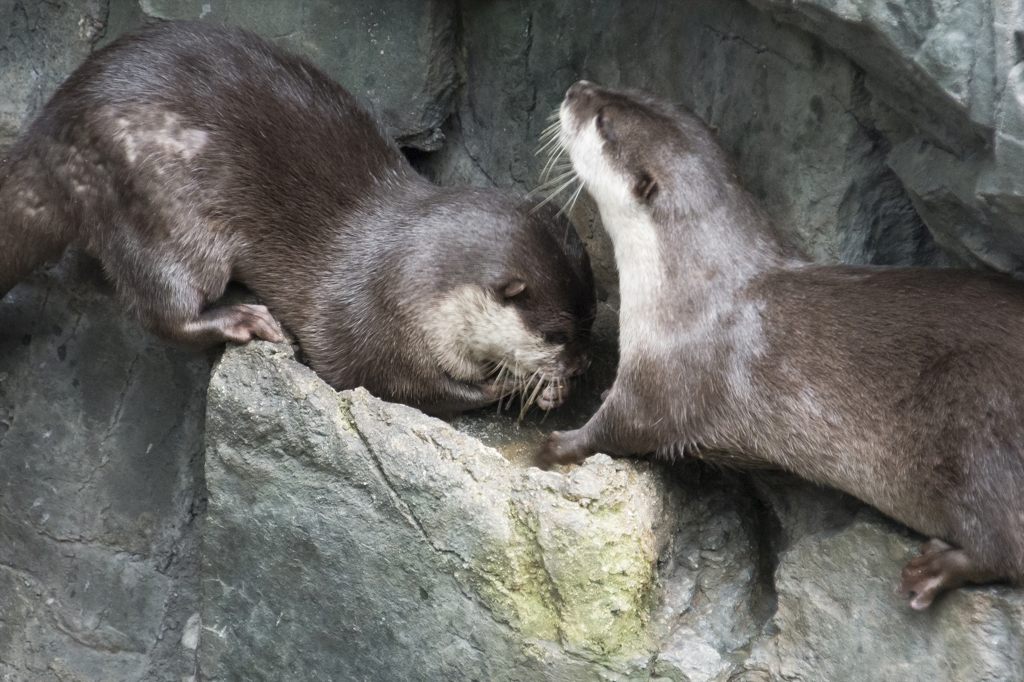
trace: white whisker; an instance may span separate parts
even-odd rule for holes
[[[559,194],[574,183],[578,181],[578,178],[574,177],[556,189],[532,209],[534,212],[555,198]]]
[[[519,418],[520,422],[522,420],[527,410],[534,404],[536,399],[546,382],[545,376],[541,375],[538,379],[535,387],[529,396],[525,403],[521,402],[521,408]],[[537,376],[538,372],[533,375]]]
[[[564,213],[567,215],[571,213],[580,194],[584,186],[582,182],[580,182],[580,185],[567,203],[562,209],[559,213]]]
[[[576,175],[575,171],[569,170],[548,180],[537,187],[532,191],[539,192],[552,186],[562,183],[565,179]]]
[[[551,124],[544,129],[539,136],[541,140],[554,136],[557,136],[560,131],[561,126],[557,120],[556,122]]]
[[[552,172],[563,167],[570,168],[571,170],[571,162],[564,162],[564,166],[560,166],[558,162],[564,152],[564,148],[558,147],[552,151],[542,170],[540,177],[542,181],[546,180]]]

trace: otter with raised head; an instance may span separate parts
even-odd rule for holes
[[[357,99],[313,64],[245,31],[191,22],[167,22],[123,36],[89,57],[61,86],[4,157],[0,169],[0,298],[42,263],[57,258],[69,243],[99,259],[121,298],[147,329],[170,342],[199,347],[226,341],[284,340],[278,325],[264,306],[241,304],[211,308],[231,279],[247,285],[298,339],[312,368],[337,389],[363,386],[380,397],[439,413],[484,406],[517,389],[547,409],[563,400],[566,380],[586,366],[585,346],[594,309],[594,289],[587,256],[566,219],[526,198],[502,190],[437,188],[420,177]]]
[[[560,109],[560,143],[594,200],[613,243],[620,277],[620,361],[615,381],[599,411],[579,430],[551,434],[536,455],[541,466],[579,462],[594,452],[626,455],[656,451],[667,456],[688,454],[731,465],[781,467],[812,481],[849,492],[932,539],[904,569],[898,589],[917,610],[928,606],[938,593],[969,583],[995,581],[1024,582],[1024,287],[1008,278],[964,270],[816,265],[790,256],[763,211],[740,185],[726,157],[706,126],[697,118],[645,93],[604,89],[582,81],[569,88]]]

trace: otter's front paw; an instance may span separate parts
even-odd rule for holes
[[[263,339],[275,343],[285,342],[285,336],[265,305],[239,303],[228,306],[210,309],[201,314],[198,319],[185,325],[185,338],[192,337],[200,338],[204,335],[215,334],[218,341],[230,341],[238,343],[245,343],[255,338]]]
[[[911,607],[920,610],[927,608],[940,593],[958,587],[968,581],[964,576],[971,572],[971,563],[963,551],[955,549],[941,540],[934,538],[921,545],[921,555],[909,561],[902,570],[901,580],[895,591],[898,595],[909,598]]]
[[[579,447],[575,442],[578,431],[560,432],[555,431],[549,435],[534,454],[534,465],[541,469],[546,470],[557,464],[578,464],[584,461],[591,453]]]

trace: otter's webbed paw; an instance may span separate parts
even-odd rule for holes
[[[966,584],[992,581],[1000,578],[984,569],[964,551],[953,547],[939,539],[934,538],[920,545],[921,555],[908,562],[902,570],[901,581],[895,590],[896,594],[910,598],[910,607],[919,610],[926,609],[939,594]]]
[[[285,341],[285,336],[271,314],[265,306],[252,304],[239,303],[223,307],[214,308],[203,312],[195,318],[162,335],[189,345],[201,346],[228,341],[244,343],[254,338],[258,338],[277,343]]]
[[[553,431],[545,440],[534,454],[533,460],[535,466],[544,470],[548,470],[556,464],[578,464],[582,462],[594,452],[578,444],[579,437],[579,430],[564,432]]]
[[[236,335],[246,341],[257,338],[276,343],[285,342],[285,336],[266,306],[253,304],[236,304],[224,309],[227,313],[225,328],[225,337],[230,338]]]

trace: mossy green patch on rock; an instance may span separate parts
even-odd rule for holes
[[[604,489],[597,491],[600,501],[575,496],[572,477],[522,470],[506,507],[511,533],[504,543],[473,559],[472,565],[482,579],[475,583],[480,595],[494,613],[528,637],[561,642],[567,651],[600,658],[620,658],[646,652],[652,644],[648,630],[649,600],[660,543],[656,532],[663,496],[647,464],[616,463],[606,457],[596,457],[578,470],[608,483]]]
[[[507,542],[498,544],[475,558],[476,577],[474,587],[495,615],[528,637],[551,641],[560,640],[560,597],[546,569],[533,531],[516,507],[510,501],[506,508],[512,534]]]

